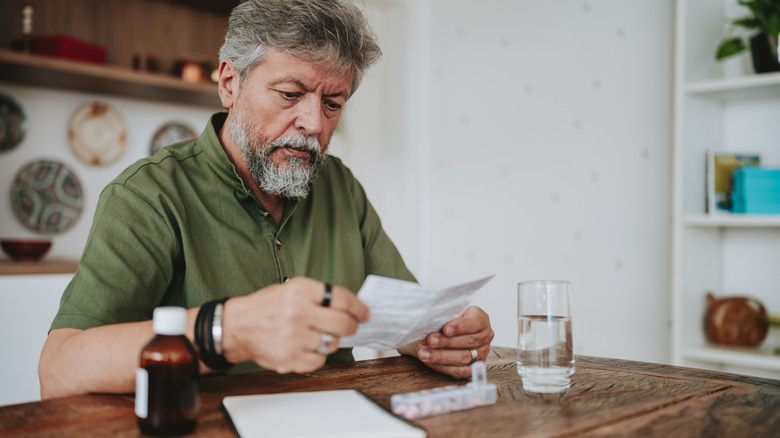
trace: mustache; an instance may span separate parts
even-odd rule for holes
[[[274,140],[268,143],[267,149],[269,153],[279,148],[290,148],[298,150],[311,152],[315,155],[320,155],[322,148],[315,136],[308,136],[304,134],[301,134],[296,136],[280,138]]]

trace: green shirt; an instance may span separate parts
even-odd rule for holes
[[[149,320],[156,306],[172,305],[190,308],[221,297],[245,295],[293,276],[305,276],[345,287],[356,293],[369,273],[413,281],[399,253],[385,232],[361,185],[338,158],[327,157],[308,197],[297,200],[287,200],[282,220],[279,226],[239,176],[223,150],[217,135],[227,114],[221,113],[213,116],[200,137],[165,148],[153,156],[140,160],[125,170],[102,191],[93,223],[77,272],[65,291],[51,329],[69,327],[83,329],[101,325]],[[352,360],[351,350],[345,349],[331,356],[330,361]]]

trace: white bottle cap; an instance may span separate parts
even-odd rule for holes
[[[186,309],[179,307],[159,307],[154,309],[153,320],[153,327],[155,333],[163,335],[181,335],[185,333],[186,327]]]

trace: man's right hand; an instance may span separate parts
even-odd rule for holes
[[[281,373],[302,373],[316,370],[325,363],[326,355],[317,353],[322,339],[322,333],[328,333],[333,336],[328,353],[338,350],[339,338],[355,334],[358,324],[367,322],[370,316],[368,307],[346,288],[333,285],[330,307],[321,306],[326,288],[322,282],[308,278],[296,277],[282,284],[269,286],[246,296],[230,298],[225,304],[223,320],[223,342],[225,359],[233,363],[251,360],[264,368]]]
[[[369,320],[369,308],[352,293],[343,287],[333,286],[330,307],[322,307],[325,286],[322,282],[307,278],[295,278],[282,285],[272,285],[246,296],[230,298],[226,303],[223,318],[223,343],[226,359],[234,363],[250,360],[265,368],[281,373],[314,371],[325,363],[326,356],[317,352],[322,339],[322,333],[330,333],[333,337],[328,353],[336,351],[340,337],[354,334],[358,324]],[[42,399],[93,392],[132,392],[135,387],[135,371],[140,350],[153,337],[152,320],[147,321],[104,325],[84,330],[69,328],[59,328],[51,331],[43,348],[39,366]],[[194,324],[199,308],[188,309],[188,336],[192,341]]]

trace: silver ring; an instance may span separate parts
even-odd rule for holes
[[[321,335],[321,342],[319,346],[316,351],[318,354],[322,354],[324,355],[328,353],[331,344],[333,340],[333,336],[329,333],[323,332]]]
[[[471,357],[471,361],[469,362],[469,366],[470,365],[477,361],[478,357],[478,353],[476,349],[471,349],[470,352]]]

